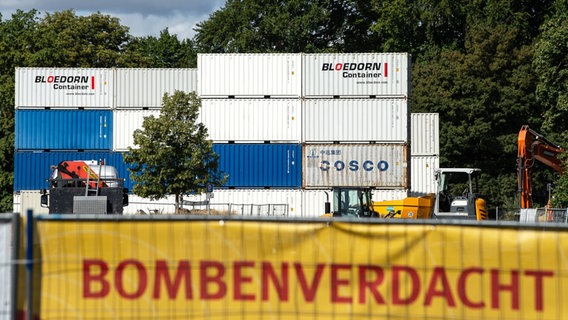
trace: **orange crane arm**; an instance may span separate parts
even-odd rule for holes
[[[564,169],[561,162],[557,156],[565,151],[563,148],[553,143],[540,134],[529,128],[529,125],[523,125],[520,130],[518,137],[518,152],[517,165],[518,187],[520,194],[520,204],[521,208],[532,208],[532,172],[535,159],[536,160],[550,167],[563,175]]]
[[[82,179],[89,180],[89,186],[92,188],[96,188],[97,186],[98,175],[83,161],[62,161],[57,167],[58,173],[62,179]],[[104,181],[100,181],[99,187],[105,187],[107,186]]]

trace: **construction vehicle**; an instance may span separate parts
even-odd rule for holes
[[[49,190],[42,189],[41,202],[42,207],[48,207],[50,214],[86,213],[97,214],[123,214],[123,207],[128,205],[128,189],[123,187],[124,179],[119,178],[116,168],[93,160],[88,161],[80,160],[74,161],[62,161],[56,166],[51,166],[52,172],[48,180]]]
[[[327,212],[323,216],[334,217],[350,217],[422,219],[454,219],[487,220],[488,216],[485,200],[477,196],[477,178],[481,170],[473,168],[440,168],[435,171],[435,176],[437,183],[437,192],[420,197],[407,197],[400,200],[372,201],[372,188],[343,188],[339,187],[333,189],[333,197],[334,203],[333,212]],[[331,205],[326,204],[326,211],[331,211]]]
[[[520,209],[527,209],[532,208],[533,204],[532,195],[532,175],[534,168],[535,161],[545,164],[559,173],[563,175],[564,169],[561,162],[557,157],[565,151],[565,149],[547,139],[542,135],[531,129],[527,125],[523,125],[520,130],[518,136],[518,147],[517,168],[518,188],[520,195]],[[548,205],[550,207],[550,198]]]

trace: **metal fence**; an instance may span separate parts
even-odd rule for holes
[[[276,215],[259,217],[254,215],[39,215],[34,217],[31,212],[25,220],[30,222],[16,226],[17,218],[10,220],[9,227],[0,230],[2,246],[18,249],[0,253],[8,260],[0,266],[19,266],[17,273],[15,268],[1,269],[3,274],[8,273],[14,288],[0,306],[0,319],[24,318],[49,319],[415,319],[560,319],[568,318],[568,309],[564,302],[568,292],[568,224],[551,221],[530,223],[489,221],[479,222],[432,220],[309,218],[292,218]],[[15,232],[20,229],[26,240],[19,244]]]
[[[289,215],[289,208],[288,204],[250,204],[228,203],[213,203],[191,202],[185,201],[184,206],[188,213],[193,214],[224,215],[260,216],[276,216],[285,217]]]
[[[536,208],[534,209],[521,209],[519,213],[519,221],[523,222],[534,223],[568,223],[568,216],[566,208]]]

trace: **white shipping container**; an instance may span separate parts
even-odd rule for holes
[[[419,155],[423,156],[434,155],[439,155],[439,113],[411,113],[411,156]]]
[[[411,183],[410,194],[413,196],[422,196],[436,192],[436,187],[435,170],[439,168],[439,156],[435,155],[427,156],[411,155]]]
[[[304,54],[303,59],[303,96],[307,98],[330,97],[396,97],[407,98],[410,94],[410,55],[406,53],[330,53],[328,54]]]
[[[15,107],[21,109],[44,108],[86,108],[111,109],[113,104],[114,71],[109,68],[16,68],[15,81]]]
[[[303,160],[303,188],[328,188],[337,186],[352,187],[399,188],[408,188],[408,150],[407,144],[305,144],[302,151]]]
[[[167,93],[171,95],[177,90],[188,92],[197,92],[197,79],[198,73],[197,69],[187,68],[126,68],[124,69],[116,69],[116,108],[161,108],[164,94]]]
[[[209,138],[215,142],[220,143],[231,141],[246,142],[287,142],[300,143],[302,134],[301,129],[302,124],[301,117],[301,99],[203,99],[199,119],[208,128]]]
[[[225,214],[230,211],[233,215],[260,216],[314,217],[319,217],[325,213],[325,201],[333,201],[332,189],[320,190],[292,189],[214,189],[208,207],[206,203],[207,198],[206,194],[185,196],[184,200],[189,201],[183,207],[189,210],[196,210],[205,214]],[[174,198],[170,197],[156,201],[138,197],[130,194],[129,201],[129,206],[124,208],[124,214],[171,214],[175,211]],[[404,199],[407,195],[405,189],[378,189],[372,191],[373,201],[394,200]]]
[[[18,212],[23,215],[29,210],[33,210],[32,211],[34,215],[43,214],[49,214],[49,209],[41,206],[41,190],[23,190],[18,193],[14,193],[13,208],[14,212]]]
[[[214,189],[208,205],[206,194],[184,196],[184,209],[195,210],[203,214],[228,214],[229,212],[233,215],[260,216],[300,216],[302,197],[302,189],[220,189]],[[159,214],[171,214],[175,212],[175,200],[172,196],[156,201],[143,198],[134,195],[130,195],[129,200],[129,206],[124,208],[126,214],[154,213]]]
[[[254,98],[264,97],[283,98],[301,97],[302,65],[302,55],[293,53],[287,54],[280,53],[272,54],[265,53],[251,54],[240,54],[198,54],[199,83],[198,88],[199,95],[203,98],[245,97]]]
[[[303,99],[303,126],[304,142],[308,143],[321,142],[327,143],[335,141],[340,142],[407,142],[409,135],[409,115],[410,111],[408,100],[404,99]]]
[[[124,109],[122,110],[113,110],[113,151],[127,151],[129,146],[135,148],[134,143],[133,134],[136,129],[142,129],[142,125],[145,117],[151,116],[158,117],[160,116],[160,110],[158,109],[141,110],[137,109]]]

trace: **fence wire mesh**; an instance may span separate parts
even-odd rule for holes
[[[396,319],[560,319],[568,317],[568,309],[563,302],[568,295],[568,229],[565,224],[553,223],[484,222],[375,220],[371,219],[291,219],[286,217],[161,215],[145,216],[69,216],[38,216],[35,223],[33,273],[33,317],[44,319]],[[18,309],[21,314],[26,314],[25,305],[19,293]],[[16,280],[19,291],[28,290],[18,276]]]

